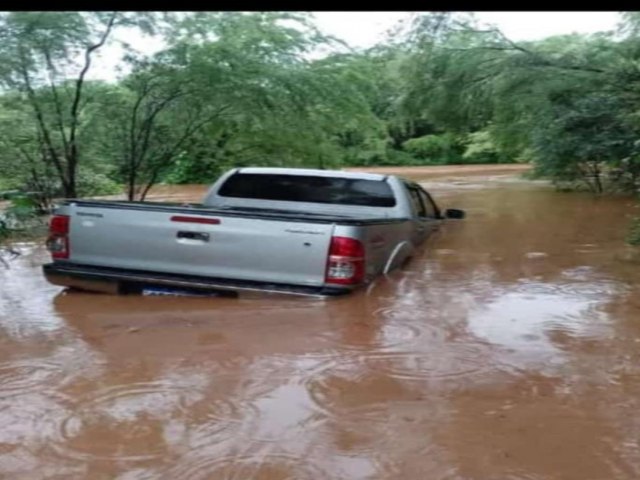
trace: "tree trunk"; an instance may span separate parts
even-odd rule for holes
[[[66,198],[77,198],[78,196],[76,181],[77,168],[76,155],[77,155],[75,145],[72,145],[71,151],[71,155],[67,162],[67,183],[65,186],[65,191],[64,193]]]
[[[593,161],[593,173],[594,177],[595,189],[597,194],[602,194],[604,189],[602,184],[601,177],[601,172],[597,161]]]
[[[136,172],[135,168],[131,168],[128,175],[128,179],[127,196],[129,201],[131,201],[135,200],[136,186]]]
[[[153,173],[147,184],[141,193],[140,197],[140,201],[145,201],[147,195],[150,190],[155,184],[157,180],[158,175],[158,171],[157,170],[153,172]]]

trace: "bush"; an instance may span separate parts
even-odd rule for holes
[[[6,219],[2,216],[4,215],[0,214],[0,244],[9,238],[11,232],[9,227],[7,224]]]
[[[488,130],[482,130],[468,134],[466,140],[466,147],[462,157],[465,163],[477,164],[500,163],[500,154]]]
[[[37,205],[35,201],[27,196],[17,196],[12,199],[9,207],[5,210],[4,214],[5,218],[16,223],[22,223],[27,221],[37,215]]]
[[[77,189],[79,197],[85,197],[107,195],[114,195],[123,193],[123,187],[119,184],[111,179],[105,174],[92,172],[81,168],[78,173],[77,182]]]
[[[635,246],[640,246],[640,217],[635,217],[632,221],[626,239],[628,244]]]
[[[397,166],[415,166],[424,165],[423,161],[408,153],[404,151],[389,148],[386,153],[384,162],[380,165]]]
[[[0,192],[2,192],[15,189],[15,185],[8,179],[0,178]]]
[[[13,197],[10,204],[3,212],[0,212],[0,240],[7,240],[18,232],[28,232],[44,225],[36,200],[27,196]]]
[[[459,137],[450,133],[426,135],[405,141],[402,145],[403,149],[414,156],[422,160],[421,164],[428,165],[454,164],[463,163],[462,155],[463,147]]]

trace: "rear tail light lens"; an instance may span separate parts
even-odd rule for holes
[[[359,241],[355,239],[346,237],[332,237],[328,258],[325,280],[326,283],[342,285],[353,285],[361,283],[364,279],[365,275],[365,252],[363,244]]]
[[[54,259],[68,259],[70,251],[69,238],[69,225],[70,217],[63,215],[54,215],[50,221],[49,232],[49,236],[46,242],[47,248]]]

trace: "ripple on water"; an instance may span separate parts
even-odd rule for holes
[[[65,398],[54,393],[46,393],[35,392],[22,395],[19,399],[11,398],[0,400],[0,445],[7,447],[15,446],[28,447],[47,445],[50,438],[54,437],[59,430],[60,424],[70,413],[66,406]],[[0,455],[8,452],[0,450]]]
[[[367,359],[367,365],[396,379],[419,381],[444,380],[455,380],[465,378],[473,379],[474,377],[480,379],[497,367],[487,358],[486,349],[482,344],[471,344],[456,342],[452,342],[441,345],[434,345],[434,348],[428,351],[414,352],[401,352],[373,355]]]
[[[533,300],[537,297],[544,296],[543,301],[550,296],[556,296],[560,301],[562,297],[572,297],[573,301],[580,300],[585,301],[589,300],[599,302],[603,296],[613,295],[625,291],[626,287],[621,283],[595,275],[589,267],[581,267],[563,271],[562,275],[565,281],[561,281],[545,283],[540,282],[522,281],[519,282],[511,289],[503,294],[505,295],[522,294]]]
[[[234,434],[239,433],[244,426],[255,424],[260,415],[258,408],[251,402],[244,400],[227,398],[214,401],[203,401],[201,410],[206,410],[201,419],[198,415],[199,424],[190,431],[188,437],[188,442],[189,448],[197,449],[210,444],[220,443],[231,438]],[[194,408],[198,411],[198,405]]]
[[[305,372],[303,380],[315,404],[328,415],[334,413],[336,406],[333,400],[340,397],[342,393],[330,390],[334,387],[340,388],[341,377],[353,383],[351,387],[345,386],[345,393],[348,388],[359,389],[358,381],[374,372],[390,380],[412,380],[414,384],[435,381],[485,379],[487,374],[512,368],[505,364],[495,365],[490,345],[483,341],[451,340],[452,328],[451,322],[436,321],[424,297],[404,296],[393,300],[393,304],[375,310],[370,320],[344,325],[339,340],[341,349],[351,350],[351,354],[328,359]]]
[[[215,364],[209,365],[213,370],[217,372],[218,375],[225,375],[228,371],[237,370],[241,370],[248,367],[252,361],[251,357],[236,354],[234,355],[228,355],[223,358],[217,359],[216,360]]]
[[[7,362],[0,364],[0,399],[16,396],[43,390],[45,386],[54,384],[65,375],[61,366],[54,363],[34,359],[32,360],[27,360]]]
[[[308,458],[301,458],[293,455],[283,454],[263,454],[257,453],[251,456],[233,456],[221,457],[212,453],[207,455],[202,452],[196,452],[195,454],[182,457],[176,466],[167,472],[166,478],[185,480],[208,480],[212,479],[229,480],[234,479],[245,480],[319,480],[332,478],[320,467],[310,462]]]
[[[414,298],[410,295],[405,295],[405,302],[396,303],[393,306],[379,309],[374,312],[374,316],[384,322],[383,327],[382,338],[387,338],[387,346],[396,346],[414,343],[418,340],[421,342],[426,341],[441,341],[446,337],[446,333],[441,323],[437,324],[431,321],[429,314],[429,306],[425,302],[425,297]]]
[[[228,436],[228,431],[239,425],[252,411],[249,405],[224,398],[210,397],[198,386],[161,382],[149,382],[114,386],[102,390],[81,400],[72,413],[62,421],[53,445],[59,455],[80,460],[99,459],[137,461],[154,459],[176,453],[173,444],[195,446]],[[188,429],[193,422],[199,425],[195,430]]]
[[[496,366],[486,356],[481,345],[477,346],[451,342],[442,347],[435,345],[433,349],[423,352],[397,352],[364,354],[349,358],[339,358],[329,359],[308,373],[303,382],[315,406],[326,415],[330,417],[338,413],[375,410],[391,401],[420,399],[422,388],[426,384],[451,380],[482,381],[489,375],[507,367],[501,364]]]
[[[436,334],[426,325],[415,325],[391,321],[374,321],[357,321],[347,324],[339,330],[323,332],[322,337],[326,340],[332,340],[331,346],[337,350],[368,351],[386,351],[396,349],[402,346],[411,344],[420,338]]]
[[[315,406],[324,414],[329,417],[333,415],[335,410],[340,408],[335,403],[334,399],[341,396],[341,389],[339,385],[335,385],[336,380],[341,383],[346,382],[357,383],[362,376],[361,365],[357,358],[349,357],[333,357],[325,360],[319,363],[312,369],[307,370],[300,379],[300,383],[304,386]]]
[[[155,458],[165,452],[159,423],[151,421],[159,412],[169,410],[183,411],[185,407],[179,387],[159,382],[150,382],[115,386],[104,389],[82,399],[76,404],[72,413],[61,422],[57,437],[52,445],[61,456],[82,460],[93,459],[143,460]]]

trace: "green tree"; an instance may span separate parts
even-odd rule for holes
[[[62,185],[65,196],[77,197],[77,175],[83,148],[78,135],[86,105],[85,90],[87,74],[92,66],[97,53],[110,39],[115,28],[126,26],[140,26],[148,31],[151,26],[149,15],[112,12],[12,12],[0,16],[0,85],[6,90],[19,93],[29,107],[36,128],[34,139],[46,149],[46,161],[51,163]]]

